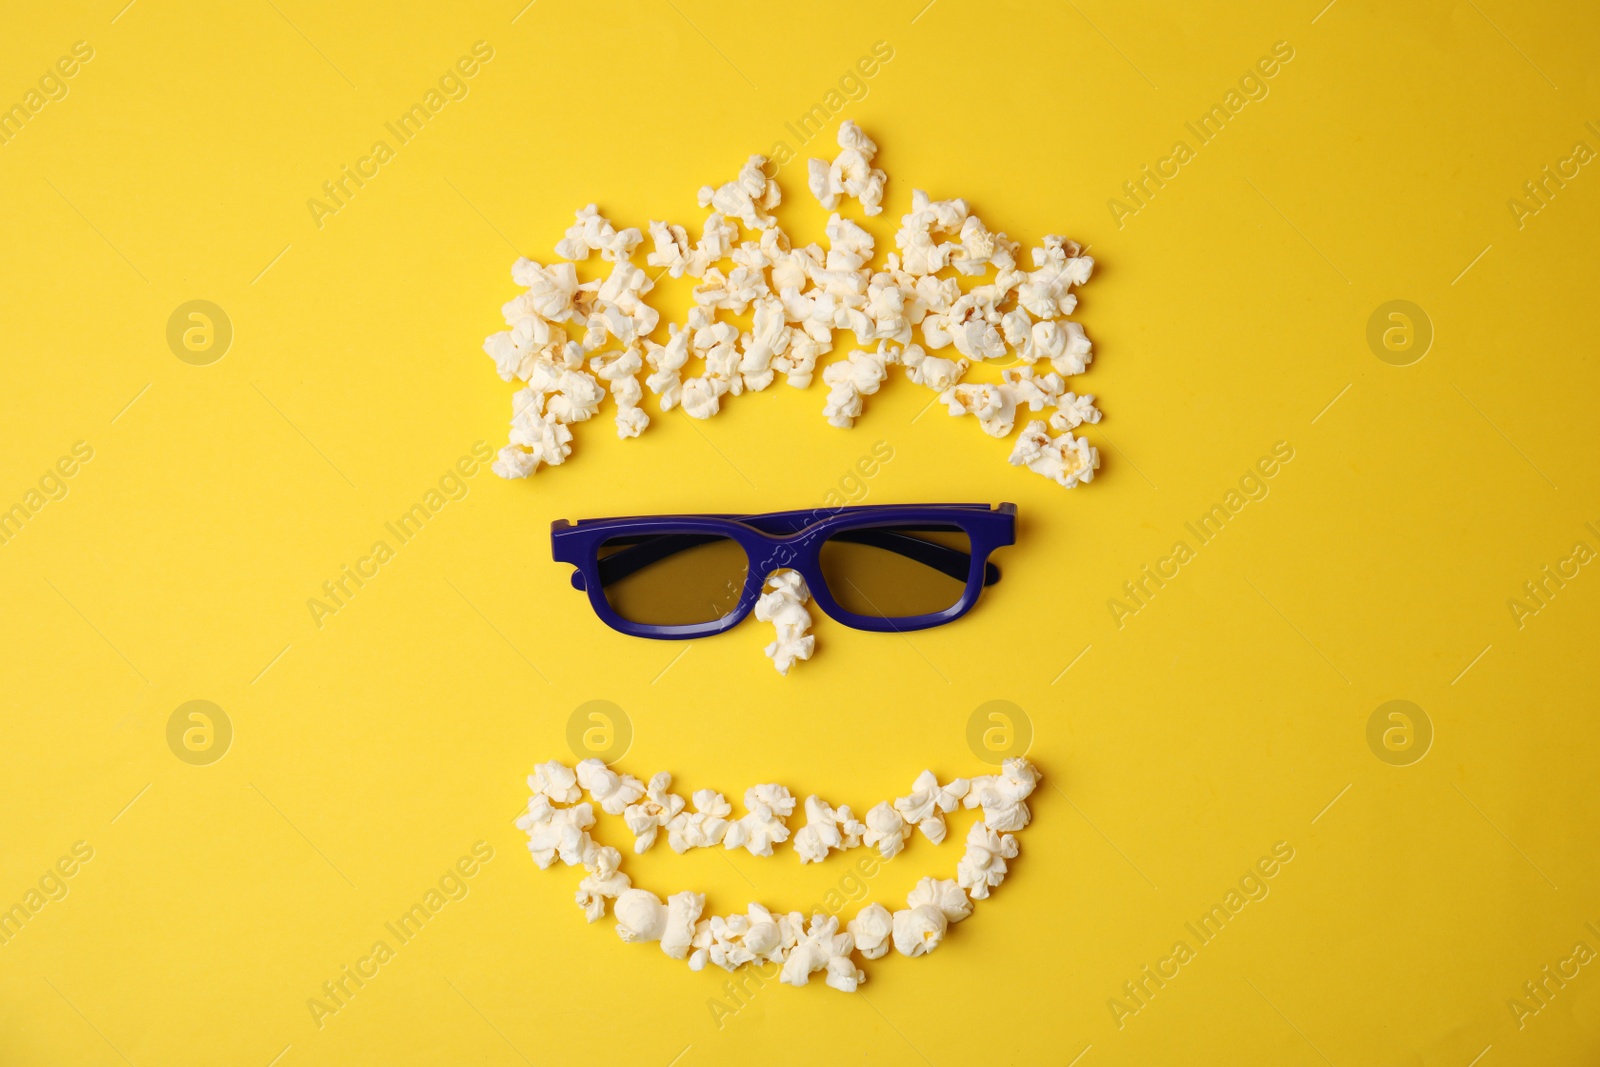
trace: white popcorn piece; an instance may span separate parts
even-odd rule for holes
[[[616,932],[625,943],[660,941],[667,928],[668,918],[668,907],[658,896],[646,890],[631,888],[620,893],[613,904],[613,914],[616,920]]]
[[[1051,319],[1072,313],[1076,305],[1076,297],[1070,291],[1071,286],[1085,284],[1092,273],[1093,261],[1091,257],[1082,256],[1078,245],[1059,236],[1046,236],[1041,248],[1032,249],[1031,257],[1036,268],[1017,289],[1018,303],[1036,318]]]
[[[913,783],[911,795],[895,800],[893,807],[905,823],[916,826],[932,844],[939,845],[946,835],[945,813],[955,810],[968,792],[969,784],[966,779],[956,779],[947,786],[941,786],[932,770],[924,770]]]
[[[926,877],[920,880],[907,897],[908,906],[914,909],[925,904],[940,909],[949,923],[957,923],[971,915],[973,906],[967,894],[955,880],[943,880]]]
[[[685,228],[660,221],[649,221],[647,228],[656,251],[646,254],[647,266],[665,268],[672,278],[681,278],[691,263],[691,248]]]
[[[932,201],[924,190],[913,190],[913,210],[902,218],[902,226],[895,238],[902,268],[909,274],[915,276],[931,275],[950,265],[951,256],[959,249],[955,242],[936,242],[935,235],[955,234],[960,232],[970,212],[965,200]]]
[[[505,479],[519,479],[529,477],[537,468],[542,461],[540,454],[507,444],[497,452],[495,461],[491,465],[492,472]]]
[[[753,856],[771,856],[773,845],[788,840],[790,833],[784,821],[794,811],[795,799],[784,786],[774,784],[754,786],[745,793],[746,814],[728,825],[723,840],[724,847],[730,850],[743,847]]]
[[[588,875],[580,882],[575,901],[583,909],[588,922],[593,923],[604,917],[607,901],[615,898],[631,887],[629,876],[619,871],[621,857],[619,851],[613,847],[592,847],[583,862]]]
[[[936,949],[944,938],[949,922],[944,912],[938,907],[928,904],[921,904],[902,910],[894,911],[892,918],[892,938],[896,952],[909,957],[922,956]]]
[[[565,239],[556,245],[556,253],[566,259],[578,261],[586,260],[595,251],[600,251],[603,258],[613,261],[626,260],[642,239],[642,233],[635,227],[619,231],[603,216],[599,214],[596,205],[591,204],[575,213],[575,224],[566,231]]]
[[[725,216],[737,217],[750,229],[755,230],[776,225],[769,211],[781,202],[781,191],[776,182],[767,178],[765,169],[769,161],[766,156],[752,155],[734,180],[715,188],[708,185],[699,189],[698,202],[701,207],[710,207]]]
[[[940,394],[939,401],[946,405],[951,417],[971,414],[977,417],[984,432],[992,437],[1003,438],[1009,435],[1014,427],[1017,402],[1015,390],[1007,384],[970,383],[953,386]]]
[[[515,825],[529,835],[528,848],[536,864],[545,870],[558,858],[567,866],[579,865],[592,843],[586,831],[594,824],[593,809],[587,802],[569,807],[555,807],[546,794],[535,794],[530,800],[524,814],[517,819]]]
[[[1016,254],[1020,251],[1020,244],[1007,240],[1004,233],[991,233],[977,216],[969,214],[963,221],[957,243],[958,247],[952,251],[950,263],[959,273],[970,276],[982,274],[992,265],[1000,272],[1016,271]],[[1023,277],[1020,272],[1007,286],[1020,284]]]
[[[1092,357],[1092,345],[1079,323],[1063,319],[1034,323],[1027,341],[1019,351],[1019,358],[1030,364],[1040,359],[1048,359],[1057,373],[1066,376],[1084,373]]]
[[[857,271],[872,258],[875,244],[873,236],[858,224],[843,218],[836,212],[830,216],[825,228],[825,234],[829,242],[829,249],[826,256],[825,269],[829,271]]]
[[[972,778],[963,804],[967,809],[982,808],[984,822],[997,831],[1016,831],[1027,827],[1031,817],[1025,802],[1035,789],[1040,778],[1038,770],[1027,759],[1018,757],[1003,760],[1001,774]]]
[[[707,419],[717,414],[720,409],[720,398],[731,390],[728,381],[704,376],[689,379],[683,382],[680,395],[680,405],[685,413],[695,419]]]
[[[861,983],[866,980],[865,972],[855,966],[847,952],[828,958],[826,985],[842,992],[855,992]]]
[[[559,761],[552,760],[535,766],[527,782],[535,797],[545,795],[555,804],[572,804],[581,799],[582,791],[578,784],[576,772]]]
[[[839,917],[815,914],[800,941],[787,952],[780,975],[780,983],[802,987],[808,983],[811,975],[824,970],[829,972],[827,984],[842,991],[853,992],[865,975],[854,967],[848,958],[854,947],[853,937],[848,933],[839,933]],[[842,960],[842,964],[835,966],[834,960]]]
[[[514,398],[511,443],[532,444],[518,439],[517,432],[535,418],[565,424],[585,421],[597,412],[605,392],[599,381],[587,372],[541,361],[535,364],[524,388]]]
[[[808,186],[825,209],[832,211],[837,207],[841,196],[848,195],[860,200],[865,214],[872,216],[880,213],[887,175],[881,170],[873,169],[871,165],[877,153],[877,146],[859,128],[853,120],[846,120],[839,129],[837,139],[842,150],[832,163],[814,158],[808,161]]]
[[[964,358],[953,360],[943,357],[928,355],[920,345],[912,343],[904,348],[899,357],[908,379],[914,383],[942,393],[956,385],[969,367],[969,361]]]
[[[957,884],[974,900],[988,899],[992,888],[1000,885],[1007,873],[1006,859],[1016,858],[1019,850],[1016,838],[1010,834],[1000,834],[980,820],[969,831],[965,850],[957,868]]]
[[[776,918],[760,904],[750,903],[746,913],[703,920],[697,924],[693,944],[695,951],[690,958],[690,969],[701,970],[708,961],[728,971],[760,959],[780,959],[785,950],[781,928]]]
[[[718,792],[708,789],[696,791],[692,796],[693,812],[681,811],[667,824],[669,846],[680,855],[691,848],[716,846],[722,842],[726,833],[732,808],[730,803]]]
[[[512,266],[512,277],[515,284],[525,287],[527,291],[514,303],[526,313],[554,323],[567,321],[573,314],[573,301],[579,289],[576,271],[572,263],[553,264],[547,267],[525,257],[520,257]],[[508,324],[513,324],[508,314]]]
[[[876,393],[888,374],[888,367],[899,360],[899,351],[889,349],[887,342],[881,342],[875,351],[862,350],[851,352],[846,359],[829,364],[823,370],[823,381],[830,387],[823,412],[830,425],[847,430],[863,412],[863,397]]]
[[[807,822],[794,836],[794,847],[802,862],[822,862],[831,850],[845,850],[859,845],[866,826],[854,817],[848,805],[834,808],[815,795],[806,797],[804,805]]]
[[[846,926],[854,939],[856,948],[866,960],[880,959],[889,951],[893,930],[893,922],[891,912],[881,904],[874,902],[863,908]]]
[[[902,851],[912,828],[889,801],[883,801],[866,813],[863,840],[866,845],[877,848],[884,859],[892,859]]]
[[[1012,466],[1024,466],[1068,489],[1092,481],[1100,460],[1098,451],[1083,438],[1074,437],[1069,431],[1053,438],[1048,434],[1045,420],[1032,420],[1025,426],[1008,460]]]
[[[704,222],[700,239],[691,251],[684,273],[693,278],[702,278],[710,268],[730,255],[738,240],[738,229],[719,212],[713,211]]]
[[[819,341],[803,330],[790,326],[788,344],[782,353],[774,356],[772,363],[774,370],[784,373],[788,385],[798,388],[807,388],[811,384],[817,359],[831,350],[831,341]]]
[[[644,366],[640,348],[634,345],[625,350],[604,352],[591,358],[590,365],[596,377],[607,383],[613,400],[617,407],[615,419],[619,438],[637,437],[648,424],[648,414],[639,406],[643,393],[635,374]]]
[[[660,940],[663,952],[674,958],[683,959],[688,955],[699,918],[704,908],[705,898],[703,894],[691,892],[682,892],[673,895],[667,899],[666,917]]]
[[[685,803],[682,797],[667,792],[671,782],[671,775],[667,772],[659,772],[647,782],[644,798],[624,809],[623,817],[629,831],[635,835],[635,853],[642,853],[654,844],[660,828],[666,826],[683,808]]]
[[[782,304],[778,298],[767,295],[755,300],[752,331],[741,336],[742,354],[737,368],[744,388],[749,391],[759,391],[771,385],[775,376],[773,359],[786,351],[791,341],[791,331],[787,325]]]
[[[1059,432],[1074,429],[1084,423],[1096,424],[1102,419],[1102,413],[1095,405],[1095,394],[1076,395],[1069,391],[1062,394],[1057,401],[1057,410],[1049,419],[1050,428]]]
[[[808,633],[813,619],[804,604],[810,599],[809,590],[799,572],[789,569],[781,569],[769,576],[754,607],[754,614],[758,621],[774,623],[776,639],[765,647],[765,653],[772,661],[779,674],[786,675],[796,661],[810,659],[816,638]]]
[[[1055,406],[1065,390],[1065,383],[1061,376],[1053,371],[1039,377],[1031,366],[1002,370],[1002,383],[1011,388],[1019,408],[1025,404],[1031,412]]]
[[[669,327],[669,342],[664,346],[648,339],[644,341],[645,359],[651,369],[651,374],[646,377],[645,386],[659,399],[662,411],[669,411],[680,402],[682,385],[681,371],[687,361],[689,352],[690,332],[672,323]]]
[[[627,807],[637,802],[645,794],[645,784],[633,776],[611,771],[600,759],[590,758],[580,762],[576,769],[577,782],[606,813],[614,816],[622,814]]]

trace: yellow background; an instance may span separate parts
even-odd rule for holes
[[[1506,202],[1595,133],[1600,12],[1581,4],[1334,2],[1214,5],[828,3],[774,10],[715,0],[618,5],[470,0],[430,12],[265,0],[16,7],[0,37],[0,104],[17,101],[80,39],[95,55],[0,153],[0,327],[6,363],[0,503],[9,508],[78,440],[95,455],[0,553],[5,723],[0,905],[18,901],[80,840],[95,854],[0,952],[0,1062],[17,1064],[641,1063],[816,1062],[1577,1064],[1600,1053],[1600,967],[1586,966],[1520,1027],[1506,1002],[1583,942],[1600,950],[1594,725],[1599,578],[1588,565],[1520,628],[1506,602],[1600,526],[1592,323],[1600,178],[1586,166],[1521,226]],[[884,241],[916,188],[967,198],[988,223],[1028,242],[1057,231],[1091,244],[1099,266],[1078,307],[1097,357],[1077,386],[1102,398],[1100,477],[1072,493],[1004,463],[1009,446],[924,406],[928,394],[895,377],[850,433],[822,423],[822,385],[737,398],[711,423],[662,418],[639,441],[617,441],[607,416],[581,427],[571,462],[515,484],[483,472],[321,629],[305,606],[479,440],[502,444],[511,396],[478,346],[498,324],[516,249],[546,260],[575,208],[594,200],[620,224],[701,220],[694,190],[786,140],[784,225],[817,240],[826,215],[804,191],[803,164],[848,116],[878,140],[889,179]],[[710,1004],[724,983],[581,920],[572,869],[536,870],[513,823],[534,761],[565,758],[568,715],[592,698],[625,708],[635,737],[619,768],[730,794],[765,780],[863,807],[904,792],[918,770],[976,774],[967,719],[986,700],[1020,705],[1045,776],[1013,877],[929,959],[869,962],[861,997],[769,985],[719,1025]],[[763,624],[685,646],[628,639],[603,628],[548,555],[551,519],[632,512],[765,510],[818,504],[880,439],[895,453],[865,484],[866,501],[1014,500],[1022,516],[1003,580],[965,621],[904,640],[817,622],[818,656],[781,679],[762,655]],[[814,903],[847,869],[661,847],[624,868],[657,892],[703,888],[715,910]],[[480,839],[495,850],[469,887],[320,1029],[306,1005]],[[306,204],[480,39],[495,58],[336,215],[315,226]],[[1279,441],[1295,450],[1270,487],[1120,628],[1107,605]],[[1137,213],[1116,223],[1106,202],[1159,158],[1279,40],[1295,58]],[[1141,1010],[1118,1021],[1109,1005],[1280,840],[1295,858]],[[220,362],[192,367],[167,348],[167,317],[192,298],[225,308],[235,339]],[[1368,316],[1394,298],[1419,304],[1435,331],[1425,359],[1391,367],[1367,346]],[[1391,698],[1418,704],[1435,732],[1422,761],[1395,767],[1368,748],[1367,719]],[[220,705],[235,733],[223,760],[193,767],[167,747],[168,718],[194,698]],[[785,130],[881,40],[894,54],[808,147]],[[951,876],[960,846],[917,843],[869,884],[892,907],[920,874]]]

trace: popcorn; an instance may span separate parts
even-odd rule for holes
[[[941,392],[952,388],[961,378],[969,367],[969,362],[964,357],[956,360],[926,354],[920,345],[907,344],[900,356],[900,362],[905,369],[907,378],[916,384]]]
[[[1030,411],[1038,411],[1046,407],[1055,406],[1065,390],[1065,383],[1061,376],[1053,371],[1041,377],[1037,376],[1033,368],[1025,367],[1002,370],[1002,383],[1011,388],[1018,405],[1026,404]]]
[[[1097,423],[1102,419],[1102,414],[1095,405],[1095,394],[1076,395],[1069,391],[1062,394],[1057,401],[1057,410],[1049,419],[1050,428],[1059,431],[1071,430],[1083,423]]]
[[[756,300],[752,331],[741,336],[742,351],[738,369],[744,388],[754,392],[768,387],[774,379],[773,358],[786,351],[791,341],[791,333],[787,325],[781,300],[769,295]]]
[[[929,904],[920,904],[904,910],[894,911],[892,918],[892,938],[896,952],[909,957],[917,957],[933,951],[941,943],[949,925],[949,920],[940,908]]]
[[[609,384],[612,397],[617,406],[615,419],[619,438],[637,437],[649,421],[648,415],[638,406],[643,392],[635,376],[643,364],[639,347],[633,346],[625,350],[606,352],[591,358],[590,365],[596,377]]]
[[[810,388],[819,369],[827,392],[821,412],[831,426],[851,429],[896,362],[913,384],[934,390],[952,415],[972,414],[989,437],[1012,438],[1023,406],[1064,438],[1025,431],[1008,458],[1069,488],[1092,479],[1099,453],[1068,432],[1101,416],[1091,395],[1068,392],[1065,380],[1086,371],[1094,352],[1082,326],[1069,318],[1078,305],[1075,288],[1090,280],[1095,262],[1065,236],[1047,235],[1022,266],[1022,245],[988,226],[963,198],[936,200],[918,188],[881,263],[874,261],[885,238],[838,211],[843,197],[856,197],[868,218],[881,214],[886,175],[873,167],[878,146],[851,120],[839,126],[837,158],[810,160],[807,185],[830,213],[821,242],[795,245],[773,215],[783,193],[764,156],[750,155],[733,180],[700,188],[696,200],[707,212],[694,241],[691,227],[662,220],[649,221],[648,272],[631,261],[645,237],[638,228],[618,228],[591,203],[578,211],[556,250],[565,261],[548,265],[520,256],[512,266],[512,281],[522,290],[500,308],[506,326],[482,343],[502,381],[526,383],[514,395],[510,431],[491,468],[503,478],[525,478],[572,455],[576,425],[595,417],[609,393],[618,438],[640,437],[653,418],[644,401],[647,390],[663,413],[679,409],[690,418],[706,419],[721,413],[725,396],[768,390],[781,374],[792,388]],[[687,322],[670,323],[666,343],[658,341],[661,315],[647,300],[663,274],[694,279]],[[1009,355],[1024,366],[1006,369],[999,382],[962,382],[971,364]],[[807,657],[811,639],[802,629],[768,647],[776,665]],[[607,275],[580,283],[575,264],[596,254],[612,265]],[[835,330],[853,333],[856,347],[833,360]],[[696,374],[685,374],[691,356],[704,362]],[[718,322],[721,311],[750,320]]]
[[[536,864],[546,870],[558,856],[564,865],[573,866],[580,864],[591,843],[587,831],[594,823],[593,811],[588,802],[571,807],[554,807],[547,795],[536,793],[529,801],[526,812],[517,819],[515,825],[529,835],[528,848]]]
[[[842,195],[854,196],[862,203],[864,213],[872,217],[880,213],[886,174],[870,167],[878,148],[852,120],[846,120],[839,129],[837,139],[842,151],[830,165],[827,161],[813,158],[808,163],[808,186],[825,209],[832,211],[836,208]]]
[[[697,922],[704,908],[705,898],[702,893],[682,892],[668,897],[665,921],[660,940],[662,949],[668,956],[679,959],[685,959],[690,949]]]
[[[1003,761],[1001,774],[973,778],[963,804],[969,809],[981,806],[984,820],[990,827],[1002,831],[1012,831],[1024,829],[1030,820],[1030,813],[1024,801],[1032,794],[1040,778],[1038,771],[1024,758],[1011,758]]]
[[[750,963],[777,962],[782,985],[805,985],[818,973],[831,988],[853,993],[867,977],[852,956],[879,960],[891,949],[910,958],[927,954],[1002,881],[1018,851],[1016,836],[1003,830],[1024,828],[1030,818],[1024,802],[1039,782],[1039,772],[1025,759],[1006,760],[999,773],[941,785],[931,770],[918,774],[911,796],[871,808],[864,823],[854,819],[848,806],[835,807],[814,794],[805,799],[806,824],[793,838],[801,863],[820,862],[832,850],[868,845],[890,856],[899,852],[914,821],[935,841],[943,837],[943,816],[964,799],[967,807],[983,807],[984,819],[971,828],[954,879],[921,878],[906,897],[906,908],[893,911],[879,903],[868,903],[846,924],[836,915],[778,914],[752,901],[743,913],[705,917],[705,895],[691,890],[663,897],[631,884],[618,849],[594,843],[587,832],[595,820],[590,802],[564,806],[585,791],[613,817],[618,810],[634,834],[653,837],[663,818],[676,851],[722,842],[725,848],[747,847],[754,855],[771,856],[772,846],[789,838],[784,820],[796,809],[794,794],[780,784],[756,785],[745,793],[746,816],[729,822],[730,806],[721,793],[706,788],[693,794],[694,812],[683,811],[683,801],[668,792],[672,776],[662,771],[645,784],[589,758],[572,770],[556,760],[537,765],[528,780],[532,792],[526,813],[516,821],[530,836],[530,853],[542,869],[558,859],[585,868],[574,899],[591,924],[604,916],[609,903],[619,938],[626,942],[659,942],[663,952],[699,972],[712,963],[730,972]],[[930,833],[929,820],[937,820],[939,829]]]
[[[823,861],[830,850],[842,850],[854,847],[860,843],[865,826],[853,816],[848,805],[835,809],[817,796],[813,795],[805,799],[806,825],[795,834],[794,847],[802,863]]]
[[[884,859],[892,859],[903,850],[905,842],[912,828],[890,802],[884,801],[871,809],[866,813],[863,840],[868,846],[877,848]]]
[[[703,376],[689,379],[683,383],[680,396],[680,404],[686,414],[697,419],[708,419],[720,410],[720,398],[730,390],[729,382]]]
[[[620,893],[613,906],[613,914],[616,920],[616,932],[625,943],[660,941],[668,926],[668,907],[656,894],[641,889],[631,888]]]
[[[764,173],[768,160],[766,156],[752,155],[735,180],[714,189],[708,185],[699,189],[698,202],[701,207],[709,206],[723,215],[738,217],[751,230],[774,226],[775,220],[766,212],[781,202],[781,192],[776,182],[768,179]]]
[[[693,941],[694,953],[690,956],[689,965],[692,970],[701,970],[708,961],[728,971],[757,960],[781,958],[784,948],[780,924],[761,904],[750,903],[744,915],[736,914],[726,917],[713,917],[697,924]]]
[[[831,350],[831,341],[819,341],[804,331],[791,326],[788,330],[789,340],[784,352],[774,357],[772,364],[774,370],[784,373],[789,386],[804,389],[811,384],[817,359]]]
[[[877,350],[870,352],[863,350],[850,353],[846,359],[828,365],[823,371],[823,380],[830,387],[823,413],[831,426],[850,429],[863,410],[863,397],[876,393],[888,374],[888,366],[898,361],[898,352],[890,351],[886,342],[881,342]]]
[[[972,913],[972,904],[964,890],[953,880],[942,880],[926,877],[921,879],[908,895],[907,902],[911,908],[927,905],[934,907],[941,911],[949,923],[960,922]]]
[[[955,779],[950,785],[941,787],[931,770],[924,770],[913,783],[911,795],[895,800],[893,807],[905,823],[916,826],[933,845],[941,844],[947,834],[943,814],[955,810],[970,787],[966,779]]]
[[[635,835],[635,853],[642,853],[653,845],[657,837],[659,828],[667,825],[684,808],[684,798],[666,792],[671,783],[671,775],[665,771],[652,777],[647,784],[644,798],[624,809],[623,816],[629,831]]]
[[[757,620],[774,624],[777,638],[765,647],[765,652],[779,673],[785,675],[797,660],[808,660],[813,652],[815,639],[808,633],[812,620],[804,604],[810,597],[809,590],[799,573],[790,569],[774,571],[764,585],[764,591],[755,604],[754,613]]]
[[[957,884],[975,900],[988,899],[991,888],[1000,885],[1007,872],[1006,860],[1018,855],[1018,843],[1012,834],[1000,834],[980,820],[970,829],[966,843],[966,849],[957,867]]]
[[[1049,478],[1066,488],[1073,488],[1080,483],[1092,481],[1094,472],[1099,467],[1099,452],[1083,438],[1075,438],[1069,431],[1051,439],[1046,430],[1046,421],[1033,419],[1026,425],[1009,458],[1009,462],[1014,466],[1027,466],[1030,470]]]
[[[630,775],[613,772],[599,759],[591,758],[582,761],[577,765],[575,777],[578,783],[608,815],[621,815],[628,805],[636,803],[645,793],[645,784]]]
[[[682,385],[681,370],[687,361],[690,337],[689,331],[683,329],[676,323],[669,327],[669,340],[665,347],[647,339],[644,343],[645,359],[652,371],[645,381],[646,387],[660,399],[662,412],[669,411],[680,402]]]
[[[526,314],[551,322],[563,322],[573,316],[572,304],[579,287],[575,267],[570,263],[553,264],[547,267],[524,257],[519,257],[512,267],[512,277],[515,284],[525,287],[527,292],[506,307],[518,306]],[[513,324],[508,313],[507,324]]]
[[[874,902],[866,906],[846,926],[854,938],[856,949],[868,960],[881,958],[888,952],[893,930],[892,915],[882,904]]]
[[[594,847],[584,859],[584,866],[588,874],[580,883],[576,896],[576,903],[583,909],[588,922],[594,923],[604,916],[607,901],[615,898],[631,887],[629,876],[618,870],[621,857],[617,849],[610,847]]]
[[[957,248],[952,251],[950,265],[963,275],[980,275],[992,264],[1002,271],[1014,270],[1016,263],[1016,255],[1020,250],[1020,244],[1006,240],[1005,234],[992,234],[976,215],[969,215],[962,221]],[[1020,275],[1015,281],[1021,282]]]
[[[529,477],[543,460],[540,454],[507,444],[497,452],[495,461],[491,465],[491,470],[500,477],[508,479],[517,479]],[[567,439],[570,443],[570,432]]]
[[[843,992],[855,992],[866,977],[865,972],[856,967],[847,952],[828,958],[826,984],[830,987]]]
[[[957,246],[949,242],[935,242],[934,235],[958,233],[970,213],[965,200],[932,201],[923,190],[913,190],[913,211],[902,217],[902,227],[895,239],[902,267],[908,274],[919,276],[934,274],[948,266]]]
[[[691,264],[690,245],[685,227],[652,220],[647,227],[656,251],[647,254],[646,261],[648,266],[665,268],[672,278],[681,278]]]
[[[692,796],[694,813],[683,811],[674,816],[667,826],[669,847],[681,854],[694,847],[711,847],[722,842],[728,827],[732,807],[721,794],[711,790],[698,790]]]
[[[546,795],[552,802],[560,804],[572,804],[579,800],[582,794],[575,771],[556,760],[535,766],[527,782],[535,797]]]
[[[1057,373],[1066,376],[1083,373],[1092,357],[1092,346],[1080,324],[1066,320],[1033,323],[1028,340],[1019,351],[1019,358],[1030,364],[1040,359],[1048,359]]]
[[[701,238],[694,246],[684,272],[694,278],[702,278],[711,266],[728,257],[738,237],[737,227],[727,221],[721,213],[713,211],[703,224]]]
[[[625,260],[642,240],[642,234],[635,227],[618,232],[610,222],[598,213],[596,205],[590,204],[576,213],[574,225],[566,231],[565,239],[557,244],[556,253],[566,259],[580,261],[588,259],[592,252],[600,250],[603,258],[613,261]]]
[[[729,824],[723,839],[724,847],[730,850],[743,847],[754,856],[771,856],[773,845],[789,839],[789,831],[783,820],[794,811],[795,799],[781,784],[757,785],[746,792],[744,800],[747,814]]]
[[[855,946],[853,938],[849,933],[839,933],[839,917],[816,914],[812,918],[803,938],[786,955],[780,977],[781,983],[797,986],[807,985],[811,974],[825,970],[829,972],[827,984],[842,991],[853,992],[865,976],[847,958]]]
[[[984,432],[993,437],[1002,438],[1009,435],[1014,425],[1016,409],[1016,392],[1010,385],[1002,384],[966,384],[953,386],[939,395],[939,401],[946,405],[951,416],[971,414],[977,417]]]

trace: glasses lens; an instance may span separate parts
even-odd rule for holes
[[[959,527],[944,525],[895,525],[847,529],[834,532],[819,550],[820,566],[833,599],[848,613],[877,618],[905,618],[942,612],[956,605],[962,597],[971,569],[970,540]]]
[[[720,534],[684,532],[629,536],[609,539],[599,549],[599,571],[608,605],[624,620],[638,624],[664,626],[690,625],[715,621],[734,611],[745,584],[748,560],[740,543]]]

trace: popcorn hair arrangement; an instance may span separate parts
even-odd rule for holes
[[[687,321],[661,328],[660,313],[644,300],[656,282],[633,260],[645,239],[639,228],[618,229],[591,204],[581,210],[554,251],[564,262],[545,265],[520,257],[512,267],[512,280],[526,291],[502,306],[506,326],[483,343],[503,381],[523,383],[514,396],[509,439],[492,466],[501,477],[521,478],[566,461],[573,448],[573,425],[595,417],[609,392],[619,438],[637,438],[652,421],[641,403],[647,389],[663,414],[677,409],[695,420],[716,416],[728,398],[767,390],[781,376],[791,388],[811,388],[821,360],[835,351],[835,331],[853,332],[858,347],[822,365],[823,417],[834,427],[849,429],[896,367],[914,384],[932,390],[951,416],[972,416],[990,437],[1009,438],[1024,411],[1028,417],[1008,459],[1069,489],[1093,479],[1099,451],[1072,431],[1101,419],[1094,395],[1069,391],[1067,379],[1086,372],[1092,344],[1071,314],[1094,265],[1076,242],[1050,235],[1030,251],[1031,271],[1021,266],[1021,244],[990,230],[962,199],[934,200],[918,189],[882,264],[874,268],[875,237],[835,210],[849,197],[870,217],[881,213],[887,175],[873,166],[878,146],[850,119],[838,130],[839,156],[809,161],[808,189],[831,215],[824,230],[827,243],[795,247],[771,214],[783,195],[763,156],[752,155],[733,180],[698,190],[698,204],[709,211],[694,241],[682,225],[651,220],[645,265],[661,274],[695,279]],[[1010,357],[1019,362],[993,382],[962,382],[970,367]],[[608,276],[580,284],[574,264],[596,255],[612,265]],[[724,316],[750,316],[746,330]],[[963,289],[961,277],[983,280]]]
[[[797,798],[781,784],[757,785],[744,793],[744,814],[734,818],[732,805],[716,790],[697,790],[689,802],[670,792],[671,775],[661,771],[646,782],[612,770],[598,759],[586,759],[573,768],[554,760],[535,767],[527,782],[533,793],[516,827],[526,832],[531,856],[541,870],[559,862],[585,869],[574,900],[591,924],[603,918],[609,905],[622,942],[658,942],[662,951],[698,972],[710,963],[731,972],[747,964],[779,966],[781,983],[802,987],[817,973],[830,988],[853,993],[867,977],[853,959],[875,960],[892,950],[907,957],[925,956],[939,947],[952,924],[964,921],[1004,878],[1019,849],[1015,835],[1032,819],[1026,803],[1041,775],[1025,758],[1006,759],[999,773],[941,784],[931,770],[916,777],[910,795],[879,803],[858,819],[848,806],[834,807],[814,794],[803,801],[804,825],[792,834],[792,846],[802,864],[823,861],[831,852],[866,846],[892,860],[915,832],[937,845],[946,838],[945,815],[960,806],[981,810],[982,817],[970,830],[953,879],[921,878],[900,910],[872,902],[842,927],[838,915],[777,913],[756,902],[728,916],[705,916],[705,894],[685,890],[664,898],[630,883],[618,848],[598,845],[587,832],[596,824],[595,808],[624,822],[638,854],[654,846],[665,829],[669,846],[680,855],[692,848],[744,849],[754,856],[772,857],[775,847],[791,840],[789,819],[796,815]]]

